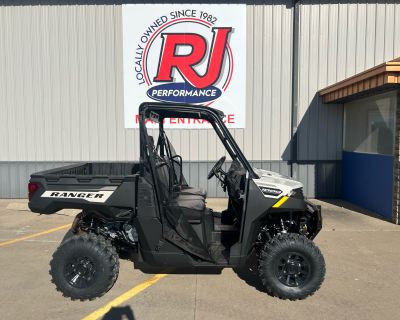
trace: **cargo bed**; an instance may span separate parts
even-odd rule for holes
[[[106,211],[112,216],[113,207],[124,208],[132,210],[136,207],[136,201],[137,185],[141,166],[139,162],[115,162],[113,163],[100,162],[96,163],[81,163],[52,169],[32,174],[29,185],[30,197],[29,207],[33,211],[48,214],[54,213],[64,208],[86,209]]]
[[[134,174],[140,171],[140,162],[115,162],[111,163],[105,162],[97,162],[95,163],[80,163],[56,168],[32,174],[31,177],[51,177],[51,178],[63,176],[86,176],[84,177],[93,176],[125,176]]]

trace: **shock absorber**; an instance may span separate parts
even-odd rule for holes
[[[307,225],[307,221],[306,217],[302,216],[301,218],[300,216],[299,223],[299,233],[306,236],[309,234]]]

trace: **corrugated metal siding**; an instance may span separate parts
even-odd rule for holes
[[[0,198],[23,198],[27,197],[27,184],[32,173],[38,172],[58,167],[70,165],[72,163],[60,162],[0,162]],[[210,170],[214,166],[215,162],[202,161],[200,162],[190,162],[184,163],[183,169],[183,173],[190,185],[205,188],[208,192],[208,197],[223,197],[225,195],[221,188],[217,183],[216,179],[207,180],[207,175]],[[254,162],[253,165],[259,168],[275,171],[287,175],[289,174],[289,166],[286,162],[280,161],[271,161],[267,162]],[[231,163],[226,161],[224,170],[227,170]]]
[[[324,198],[340,197],[340,190],[341,168],[340,161],[332,161],[322,162],[323,161],[306,164],[296,164],[294,169],[296,178],[304,183],[304,194],[308,197],[313,198],[315,197]],[[62,166],[70,165],[72,163],[62,162],[0,162],[0,198],[25,198],[27,195],[27,184],[32,173],[38,172]],[[184,163],[183,169],[183,173],[187,180],[189,185],[204,188],[208,191],[208,197],[224,197],[225,195],[215,178],[207,181],[207,175],[215,163],[211,161],[200,161],[198,162],[190,162]],[[252,161],[251,164],[255,167],[280,173],[287,176],[290,176],[290,166],[286,161]],[[224,166],[224,170],[228,170],[231,163],[227,161]]]
[[[0,198],[27,198],[27,185],[29,181],[30,177],[32,173],[38,172],[70,164],[71,163],[57,162],[0,162]]]
[[[123,116],[122,45],[121,5],[82,5],[44,6],[0,6],[0,70],[0,161],[83,161],[98,160],[105,161],[138,159],[139,141],[138,129],[124,129]],[[280,1],[275,4],[260,6],[247,6],[248,43],[247,48],[247,82],[246,129],[233,129],[233,135],[250,159],[279,160],[290,139],[290,120],[292,7]],[[210,130],[174,130],[169,132],[178,152],[188,161],[215,160],[225,153],[222,144],[218,143],[214,132]]]
[[[25,186],[29,173],[40,170],[36,165],[58,166],[60,161],[127,161],[138,159],[139,137],[137,129],[123,129],[122,34],[120,5],[43,5],[39,6],[0,6],[0,197],[11,197],[25,195]],[[306,194],[310,196],[336,196],[340,194],[340,164],[336,160],[341,158],[343,110],[341,106],[323,105],[316,95],[317,90],[382,62],[400,55],[400,4],[394,2],[364,3],[351,1],[338,3],[301,1],[299,7],[298,105],[298,158],[301,162],[293,167],[295,176],[305,184]],[[289,174],[289,167],[280,158],[289,159],[291,106],[293,1],[269,1],[266,5],[247,5],[247,30],[246,129],[236,129],[231,132],[250,160],[262,160],[262,166],[281,162],[277,171]],[[185,168],[192,184],[210,188],[210,196],[219,194],[215,182],[206,181],[205,176],[210,164],[226,152],[211,130],[170,130],[169,134],[185,161],[191,161]]]
[[[305,163],[298,163],[294,164],[293,173],[294,171],[294,178],[302,182],[304,186],[304,193],[307,197],[314,198],[339,198],[341,195],[341,160],[333,160],[331,161],[308,161]]]
[[[292,1],[285,3],[279,0],[279,4],[260,6],[248,6],[248,27],[247,35],[248,39],[247,64],[248,75],[247,84],[247,110],[246,129],[244,133],[244,152],[250,159],[259,160],[280,160],[290,140],[291,124],[291,110],[292,34]]]
[[[331,3],[327,1],[317,4],[312,1],[300,1],[299,59],[299,100],[298,117],[299,121],[298,130],[298,160],[333,160],[341,158],[342,142],[342,125],[343,113],[342,106],[336,105],[323,105],[316,92],[322,88],[388,60],[400,56],[400,4],[393,1],[375,3],[349,2]]]

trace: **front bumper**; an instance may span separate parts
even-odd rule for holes
[[[314,239],[319,232],[321,231],[322,227],[322,223],[321,206],[319,205],[312,204],[309,200],[305,200],[306,205],[306,209],[311,215],[312,232],[311,231],[309,239]]]

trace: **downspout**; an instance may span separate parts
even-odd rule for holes
[[[290,163],[290,176],[297,179],[297,169],[296,164],[298,159],[297,144],[297,140],[298,106],[298,76],[299,68],[298,64],[299,46],[299,12],[300,0],[293,0],[293,9],[292,50],[292,88],[291,111],[291,135],[289,165]]]

